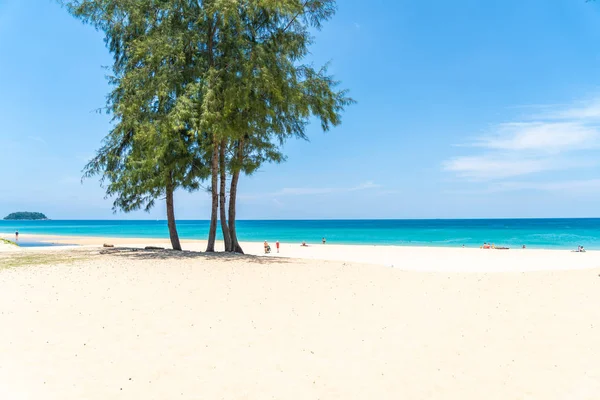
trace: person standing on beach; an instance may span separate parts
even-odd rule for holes
[[[276,245],[277,253],[279,253],[280,246],[280,242],[278,241],[276,241]]]
[[[15,235],[16,241],[18,241],[18,238],[19,234],[18,230],[16,230]]]
[[[323,237],[322,240],[322,244],[326,244],[326,238]]]

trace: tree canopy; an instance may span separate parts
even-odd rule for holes
[[[177,189],[196,190],[205,182],[211,194],[212,204],[207,251],[214,251],[218,218],[221,222],[226,250],[241,252],[235,229],[237,191],[240,174],[253,174],[266,162],[282,162],[285,158],[281,147],[290,138],[306,139],[305,129],[311,118],[319,120],[323,131],[341,123],[341,113],[352,101],[345,90],[338,89],[338,83],[327,71],[326,66],[317,68],[304,62],[314,38],[311,33],[335,14],[336,0],[203,0],[71,0],[63,2],[72,14],[104,32],[106,43],[114,58],[111,81],[114,89],[108,98],[108,111],[113,115],[114,129],[107,135],[104,145],[86,168],[86,176],[101,174],[109,196],[114,197],[114,208],[126,211],[152,207],[156,199],[165,195],[173,248],[178,247],[173,207],[173,191]]]
[[[48,219],[43,213],[37,212],[16,212],[10,214],[3,219],[6,220],[48,220]]]

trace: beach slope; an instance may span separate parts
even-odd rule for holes
[[[43,253],[35,252],[39,264],[0,269],[0,398],[57,400],[152,399],[372,399],[596,399],[600,389],[600,352],[597,345],[600,332],[600,270],[489,273],[415,272],[386,267],[342,262],[162,252],[137,252],[101,255],[97,250],[70,250],[43,265]],[[31,257],[31,252],[0,258],[0,262],[18,264],[17,257]],[[46,257],[57,257],[60,252],[48,252]]]

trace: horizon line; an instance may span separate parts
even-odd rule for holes
[[[435,221],[486,220],[555,220],[576,219],[580,220],[589,219],[600,219],[600,217],[488,217],[456,218],[308,218],[300,219],[296,218],[284,219],[236,219],[236,221],[325,221]],[[130,221],[134,222],[147,221],[162,221],[166,223],[167,219],[156,219],[152,218],[144,219],[113,219],[75,218],[71,219],[67,218],[54,219],[50,218],[43,220],[8,220],[0,219],[0,222],[31,222],[54,221]],[[176,221],[195,221],[210,222],[210,219],[176,219]]]

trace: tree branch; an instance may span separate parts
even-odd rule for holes
[[[302,11],[296,14],[289,22],[283,30],[282,33],[285,33],[300,15],[304,14],[306,5],[307,5],[310,0],[305,0],[302,6]]]

